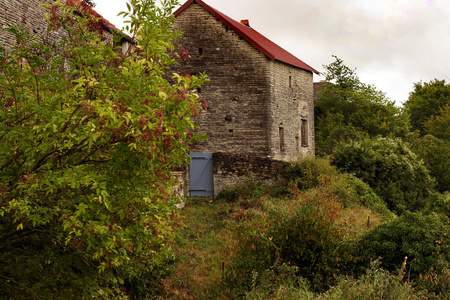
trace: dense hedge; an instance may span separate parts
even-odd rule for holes
[[[387,204],[389,209],[398,213],[401,213],[407,210],[414,211],[418,211],[425,207],[428,201],[432,201],[435,183],[421,159],[408,148],[406,143],[398,139],[382,138],[376,139],[366,139],[359,141],[355,141],[348,144],[341,144],[336,150],[332,159],[332,163],[343,171],[354,174],[370,186]]]

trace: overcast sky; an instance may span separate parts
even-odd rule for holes
[[[450,0],[225,0],[203,0],[209,5],[236,20],[249,19],[251,27],[267,37],[317,70],[322,71],[324,66],[334,61],[333,55],[339,56],[349,68],[355,69],[362,82],[374,85],[399,105],[407,100],[415,82],[423,81],[427,82],[435,78],[450,81]],[[121,18],[116,16],[121,11],[126,10],[126,0],[95,0],[97,12],[121,29]],[[314,82],[324,79],[315,75]]]

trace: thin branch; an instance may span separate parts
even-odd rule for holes
[[[23,153],[24,152],[21,152],[17,153],[8,161],[3,165],[0,167],[0,171],[1,171],[8,166],[13,162],[19,158]]]

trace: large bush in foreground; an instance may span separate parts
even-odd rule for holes
[[[355,141],[348,144],[343,144],[338,147],[332,158],[332,163],[345,172],[352,173],[369,185],[387,204],[389,209],[400,213],[406,210],[416,211],[422,209],[433,196],[434,180],[430,177],[429,173],[422,160],[407,147],[406,143],[398,139],[382,138],[376,139],[366,139],[359,141]]]
[[[285,175],[289,180],[291,193],[288,199],[268,199],[264,196],[257,199],[258,209],[253,208],[246,213],[246,219],[237,227],[238,249],[232,268],[233,272],[229,276],[238,291],[257,287],[264,283],[268,271],[276,273],[272,283],[276,286],[279,267],[288,268],[293,275],[306,279],[314,291],[326,291],[334,282],[338,274],[350,273],[357,274],[362,272],[356,245],[354,241],[372,226],[379,224],[381,219],[390,218],[392,213],[386,209],[383,202],[362,182],[346,174],[341,174],[324,159],[304,158],[295,162],[286,168]],[[292,284],[296,281],[294,276]]]
[[[162,8],[157,8],[153,0],[134,1],[129,30],[136,45],[124,55],[103,39],[101,21],[89,15],[89,6],[78,1],[68,1],[71,5],[56,3],[49,7],[49,21],[53,29],[65,31],[66,35],[52,51],[48,45],[16,27],[8,30],[16,36],[17,46],[9,52],[0,49],[0,294],[13,298],[71,298],[75,294],[82,298],[121,297],[135,278],[154,272],[170,253],[170,242],[173,237],[172,229],[176,221],[175,200],[172,190],[172,168],[188,163],[187,146],[194,141],[190,132],[194,125],[191,117],[201,108],[193,92],[203,81],[193,77],[175,77],[173,85],[164,79],[164,72],[173,62],[171,41],[177,36],[172,30],[172,9],[177,1],[165,1]]]

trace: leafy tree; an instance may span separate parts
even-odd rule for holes
[[[369,185],[387,204],[389,209],[398,213],[402,213],[406,210],[416,211],[422,209],[433,196],[434,181],[430,175],[422,160],[407,147],[407,143],[399,139],[385,138],[378,138],[376,139],[366,139],[359,141],[355,141],[348,144],[341,144],[336,150],[332,158],[332,163],[345,172],[352,173]]]
[[[435,178],[437,185],[437,190],[442,193],[446,191],[450,191],[450,141],[445,141],[431,135],[427,135],[421,138],[416,132],[407,137],[407,141],[409,141],[411,150],[417,154],[423,160],[431,175]]]
[[[123,14],[129,17],[128,29],[135,44],[125,55],[104,39],[99,21],[91,16],[89,6],[79,1],[68,1],[68,5],[57,2],[47,7],[51,29],[68,33],[57,43],[56,53],[47,45],[18,27],[8,29],[17,38],[17,45],[10,52],[0,47],[0,294],[10,298],[73,298],[74,292],[81,298],[126,297],[127,289],[136,278],[156,276],[159,267],[171,254],[171,242],[177,222],[176,197],[172,191],[174,181],[172,168],[187,164],[189,144],[199,139],[190,133],[194,127],[192,118],[201,108],[195,91],[207,78],[174,76],[172,85],[165,79],[164,73],[174,61],[172,41],[179,35],[172,30],[172,10],[177,2],[173,0],[163,1],[161,8],[157,8],[153,0],[131,0],[133,10]]]
[[[444,108],[446,105],[450,105],[450,84],[446,84],[445,80],[439,80],[435,79],[427,83],[420,82],[415,84],[413,92],[411,92],[409,98],[404,105],[406,110],[410,117],[410,122],[413,130],[419,130],[422,135],[432,132],[426,131],[431,128],[425,128],[425,123],[433,116],[437,117],[446,111]],[[447,110],[447,116],[448,114],[448,108]]]
[[[325,81],[328,82],[320,93],[319,98],[315,105],[316,131],[316,153],[320,155],[328,154],[332,153],[337,144],[366,136],[374,137],[378,135],[387,136],[400,130],[406,128],[407,121],[399,108],[394,105],[394,101],[390,101],[385,94],[379,91],[373,86],[362,83],[356,75],[355,71],[344,65],[342,60],[334,56],[336,60],[331,64],[324,66],[325,70]]]
[[[450,141],[450,104],[448,104],[441,108],[438,115],[434,115],[430,117],[427,121],[425,121],[424,125],[426,132],[439,138],[445,140]]]

